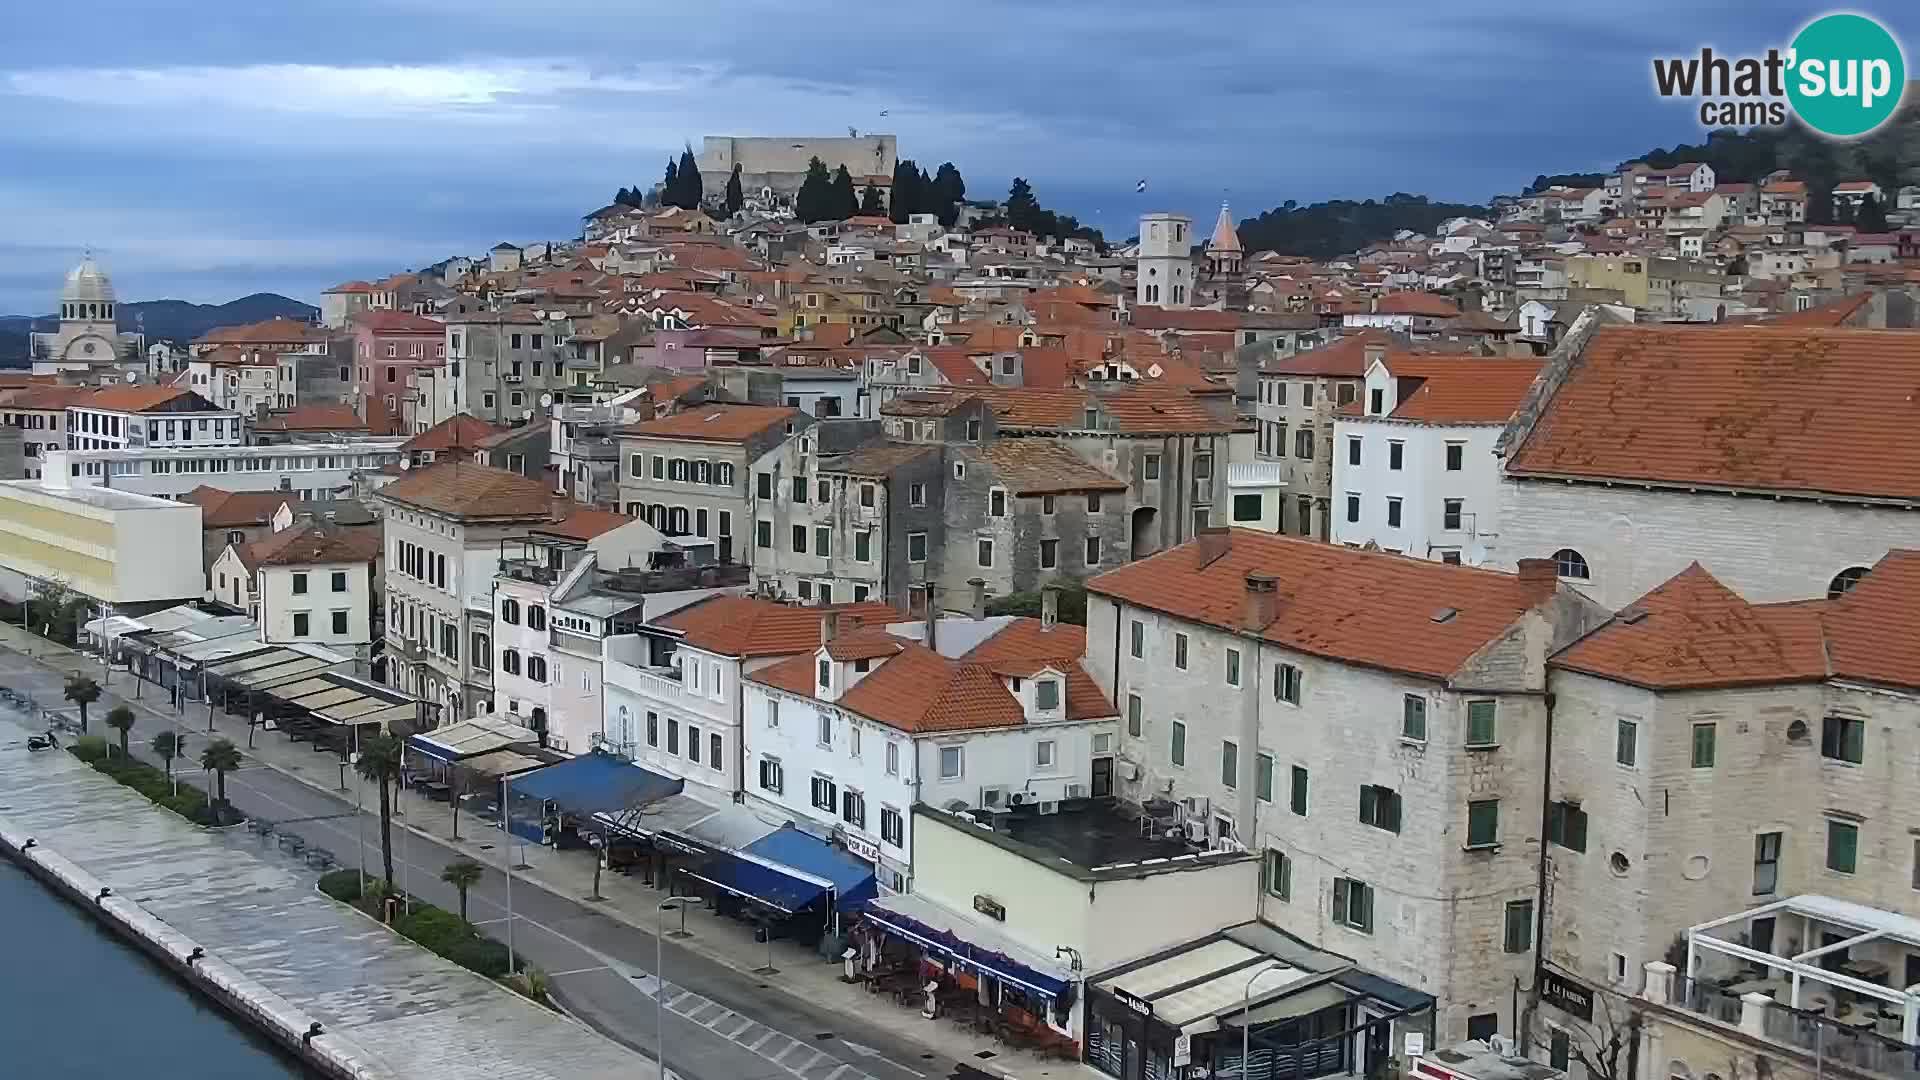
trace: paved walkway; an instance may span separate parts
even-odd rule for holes
[[[584,1027],[438,957],[317,893],[315,876],[251,851],[243,833],[200,830],[64,753],[29,753],[16,715],[0,723],[0,822],[77,865],[298,1010],[319,1019],[327,1033],[351,1043],[353,1057],[376,1065],[381,1075],[406,1080],[625,1080],[658,1076],[653,1062]]]
[[[986,1040],[946,1019],[933,1020],[841,980],[842,966],[790,942],[754,943],[750,926],[697,907],[684,912],[686,936],[671,944],[729,971],[731,979],[712,973],[674,981],[677,963],[669,963],[669,1010],[802,1080],[903,1079],[981,1073],[1025,1080],[1103,1076],[1080,1063],[1048,1060]],[[591,900],[595,858],[585,851],[561,851],[516,841],[509,847],[501,830],[461,814],[456,839],[451,808],[408,791],[398,794],[396,829],[456,851],[499,871],[512,861],[519,909],[528,905],[528,884],[594,916],[645,934],[646,951],[623,980],[651,997],[652,935],[664,893],[620,874],[602,874],[600,901]],[[255,731],[251,750],[245,720],[196,703],[174,712],[163,691],[148,682],[139,688],[135,752],[166,722],[188,731],[190,757],[196,757],[208,738],[229,737],[255,762],[332,797],[374,809],[378,792],[348,771],[343,789],[338,758],[269,731]],[[20,652],[31,646],[38,663],[63,671],[82,670],[99,681],[101,664],[0,623],[0,648]],[[561,999],[575,1009],[574,992],[615,975],[620,964],[585,963],[551,970]],[[110,675],[109,694],[89,709],[95,731],[110,735],[98,719],[115,703],[130,698],[138,680],[121,668]],[[580,1017],[632,1043],[618,1018],[578,1007]],[[806,1041],[829,1030],[853,1032],[830,1047],[810,1048]],[[418,879],[407,881],[406,859],[400,859],[401,886],[440,903]],[[378,864],[377,829],[370,821],[365,831],[370,869]],[[541,931],[516,910],[516,933],[530,937]],[[257,812],[282,821],[303,812],[271,806]],[[348,863],[356,844],[350,839],[331,848]],[[70,709],[57,695],[34,691],[41,701]],[[505,938],[505,910],[487,932]],[[769,1002],[767,991],[789,998],[783,1007]],[[777,975],[762,973],[770,958]],[[670,1045],[669,1065],[680,1067]],[[791,1014],[768,1020],[769,1011]]]

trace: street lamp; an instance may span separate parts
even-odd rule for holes
[[[354,788],[355,794],[356,847],[359,855],[359,874],[360,890],[364,893],[367,878],[365,859],[365,843],[364,839],[362,795],[363,785],[357,777]],[[357,767],[361,754],[356,750],[349,754],[347,760],[349,765]]]
[[[1277,967],[1265,967],[1253,973],[1247,982],[1243,996],[1242,1025],[1242,1056],[1240,1064],[1240,1076],[1245,1077],[1250,1074],[1250,1010],[1251,994],[1255,983],[1262,977],[1281,970]]]
[[[655,979],[657,1058],[660,1074],[664,1078],[668,1074],[665,1059],[664,1024],[664,1004],[665,994],[664,963],[665,913],[671,909],[680,909],[684,921],[685,907],[696,898],[692,897],[672,897],[659,902],[656,923],[656,965],[654,973]]]

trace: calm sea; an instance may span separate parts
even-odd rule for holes
[[[6,859],[0,857],[0,1077],[41,1080],[306,1080],[305,1070],[172,977],[145,956],[90,920]]]

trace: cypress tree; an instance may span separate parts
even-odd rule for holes
[[[676,205],[675,199],[678,188],[678,169],[675,160],[670,158],[666,167],[664,179],[660,189],[660,202],[663,206],[670,205]]]
[[[894,168],[889,211],[890,219],[897,224],[905,223],[911,214],[920,212],[920,195],[917,184],[918,174],[912,160],[899,160]]]
[[[938,169],[932,183],[928,211],[938,214],[943,227],[951,227],[957,219],[960,205],[964,200],[966,189],[965,182],[956,166],[951,162],[944,162]]]
[[[844,163],[833,173],[829,208],[831,219],[842,220],[854,216],[858,211],[858,197],[851,175]]]
[[[831,217],[832,182],[824,163],[816,156],[810,159],[807,173],[795,198],[795,212],[801,221],[810,224]]]
[[[689,143],[684,149],[678,164],[678,180],[680,186],[675,204],[684,209],[692,210],[701,207],[704,195],[702,177]]]
[[[859,212],[863,215],[881,215],[887,213],[879,189],[870,182],[862,190],[860,198]]]
[[[1859,232],[1877,234],[1886,232],[1889,226],[1886,215],[1878,200],[1873,194],[1869,193],[1862,199],[1854,216],[1854,225]]]
[[[741,166],[737,161],[734,166],[725,189],[725,203],[726,211],[729,217],[739,213],[744,203],[744,197],[741,180]]]

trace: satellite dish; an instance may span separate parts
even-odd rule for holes
[[[539,399],[539,403],[542,408],[550,407],[553,401],[553,396],[549,393],[543,393]]]
[[[410,460],[406,458],[402,458],[398,463],[398,466],[403,472],[409,470],[411,466]]]
[[[136,372],[129,370],[123,374],[123,381],[128,384],[132,384],[137,382],[138,376]]]

